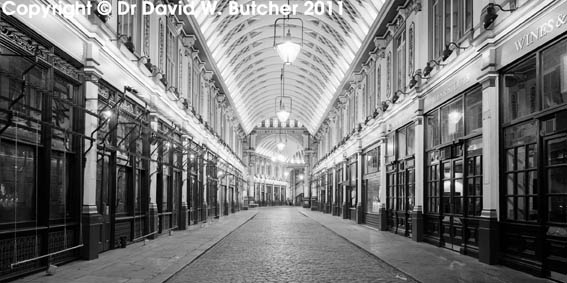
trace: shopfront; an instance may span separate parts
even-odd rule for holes
[[[387,135],[386,140],[386,172],[387,176],[386,201],[387,221],[389,230],[393,232],[407,237],[411,237],[412,227],[412,218],[411,213],[414,207],[415,199],[415,124],[411,123]]]
[[[43,268],[49,263],[55,264],[74,259],[79,256],[81,241],[80,229],[81,221],[81,198],[83,187],[82,159],[84,148],[83,124],[85,119],[83,82],[79,77],[82,66],[70,57],[30,30],[20,30],[21,24],[12,18],[2,14],[0,25],[0,252],[0,281],[28,272]]]
[[[424,236],[425,241],[440,246],[455,250],[467,255],[478,256],[479,226],[479,220],[482,210],[482,151],[483,147],[482,136],[482,90],[478,85],[428,112],[425,116],[426,147],[425,173]]]
[[[567,279],[567,39],[564,32],[561,36],[547,43],[520,60],[509,65],[500,71],[501,127],[501,179],[500,202],[501,228],[501,261],[516,268],[525,270],[541,276],[546,276],[561,281]]]
[[[356,220],[356,209],[358,202],[357,190],[358,182],[357,176],[358,170],[358,154],[353,154],[347,161],[346,174],[345,187],[346,205],[346,209],[345,213],[347,213],[346,218],[353,220]]]
[[[379,213],[381,205],[380,194],[380,181],[381,183],[380,174],[380,156],[381,146],[371,146],[363,152],[363,185],[362,189],[364,210],[365,213],[364,218],[366,224],[376,228],[380,228],[380,218]]]

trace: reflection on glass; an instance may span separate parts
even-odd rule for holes
[[[504,89],[502,97],[504,122],[508,122],[525,116],[539,110],[539,100],[536,93],[536,59],[534,57],[515,67],[504,75],[503,79],[504,83]]]
[[[518,195],[522,195],[526,194],[525,185],[525,178],[524,180],[525,173],[523,172],[519,172],[521,173],[517,173],[517,193]]]
[[[535,168],[536,166],[536,149],[534,144],[530,144],[532,145],[528,145],[527,154],[527,167],[530,168]]]
[[[510,171],[514,170],[515,156],[515,149],[508,149],[507,152],[506,156],[507,170]]]
[[[544,108],[548,108],[554,106],[563,104],[567,102],[567,40],[555,45],[542,53],[543,62],[542,63],[543,90]]]
[[[514,206],[514,198],[512,197],[508,197],[507,200],[506,204],[507,218],[511,220],[513,220],[515,219]]]
[[[514,195],[514,175],[512,172],[511,174],[507,174],[507,194],[510,195]]]
[[[567,196],[557,196],[555,197],[550,197],[549,200],[549,221],[556,222],[567,223]]]
[[[550,192],[550,194],[567,194],[567,167],[558,167],[556,168],[552,168],[548,169],[548,185]]]

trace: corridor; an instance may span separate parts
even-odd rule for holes
[[[264,208],[250,221],[236,230],[200,257],[178,273],[167,282],[332,282],[416,282],[401,272],[328,230],[315,221],[302,214],[294,207]]]

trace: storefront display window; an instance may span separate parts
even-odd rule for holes
[[[536,89],[536,60],[534,56],[532,58],[506,72],[503,76],[503,82],[504,86],[502,98],[503,112],[503,118],[504,122],[509,122],[533,113],[539,110],[539,101]]]
[[[544,109],[567,103],[567,41],[563,41],[560,43],[555,45],[542,53],[542,68],[543,90],[543,105]]]
[[[366,204],[366,213],[378,213],[380,208],[380,200],[379,196],[380,190],[380,174],[374,174],[380,171],[380,155],[381,147],[379,146],[365,153],[365,176]]]
[[[440,111],[441,119],[441,143],[444,144],[450,142],[464,136],[463,102],[462,98],[460,98],[446,106],[442,107]]]
[[[5,141],[0,141],[0,224],[16,221],[33,221],[35,218],[35,205],[36,181],[36,149],[27,145],[10,143]]]

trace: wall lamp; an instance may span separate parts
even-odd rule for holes
[[[163,74],[162,72],[157,70],[157,68],[154,68],[156,67],[152,65],[153,70],[152,71],[154,74],[150,76],[147,77],[154,78],[154,77],[157,78],[158,80],[162,80],[163,78]]]
[[[419,79],[423,79],[426,77],[422,76],[421,69],[419,69],[415,71],[413,75],[411,75],[411,79],[409,83],[409,87],[410,89],[414,88],[417,84],[418,82],[416,78],[417,77],[421,78]]]
[[[123,41],[125,46],[130,52],[134,53],[135,51],[135,46],[133,42],[132,36],[129,36],[125,34],[118,34],[118,37],[115,39],[111,39],[111,41],[118,41],[122,40]],[[124,39],[125,37],[125,41]]]
[[[483,19],[483,25],[485,30],[491,29],[492,26],[495,20],[498,16],[495,7],[497,7],[503,11],[512,12],[516,10],[516,8],[506,9],[505,9],[500,5],[492,3],[489,3],[486,9],[486,14]]]
[[[429,77],[430,74],[433,69],[433,64],[439,66],[445,66],[439,63],[439,62],[435,60],[430,60],[432,61],[427,62],[426,66],[423,70],[422,76],[423,75],[425,77]]]
[[[388,109],[391,104],[395,104],[398,101],[400,93],[401,94],[409,94],[399,90],[394,93],[394,94],[391,98],[387,100],[382,102],[381,108],[382,112],[384,112]]]
[[[466,49],[469,47],[462,47],[458,44],[454,42],[451,42],[447,44],[443,52],[442,61],[444,61],[449,57],[452,55],[454,49],[451,48],[452,46],[456,48],[457,49]]]
[[[173,93],[177,93],[177,88],[172,86],[171,86],[166,90],[173,92]]]
[[[130,60],[133,62],[141,62],[143,61],[145,65],[150,59],[149,57],[144,55],[144,56],[139,57],[137,60]]]

